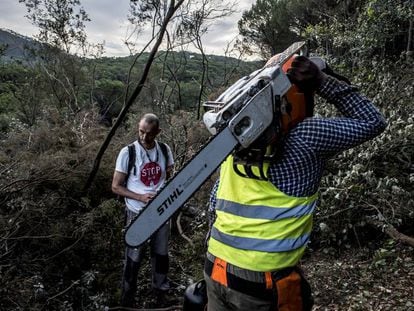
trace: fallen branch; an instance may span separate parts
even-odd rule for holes
[[[73,282],[69,287],[55,295],[47,299],[47,303],[48,302],[62,295],[68,291],[74,286],[79,284],[80,282],[80,280],[77,280]]]
[[[409,245],[414,247],[414,238],[406,235],[398,231],[394,226],[387,222],[385,218],[381,212],[376,206],[364,201],[363,202],[376,210],[381,220],[371,220],[367,222],[379,228],[384,232],[390,237],[395,240]]]
[[[180,212],[177,218],[176,222],[177,228],[180,234],[184,239],[188,241],[191,246],[194,247],[194,244],[192,240],[185,235],[182,229],[181,222],[181,220],[182,212]]]
[[[391,225],[387,225],[384,229],[384,232],[392,238],[396,240],[414,247],[414,238],[406,235],[400,232]]]

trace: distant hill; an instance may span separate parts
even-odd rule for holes
[[[78,100],[89,102],[92,90],[93,98],[107,118],[116,117],[122,107],[123,91],[126,83],[136,84],[148,59],[150,53],[143,53],[137,60],[135,56],[86,58],[68,54],[52,48],[48,52],[47,46],[33,39],[18,34],[12,31],[0,29],[0,60],[4,69],[0,74],[0,91],[3,82],[7,87],[7,92],[1,94],[9,106],[9,97],[14,98],[14,90],[11,86],[19,85],[32,74],[36,80],[45,67],[52,66],[57,79],[65,79],[68,75],[73,78],[69,82],[76,84]],[[195,109],[200,98],[232,83],[238,79],[252,72],[263,65],[261,62],[248,62],[230,57],[215,55],[206,55],[206,60],[202,54],[186,51],[159,51],[152,65],[147,81],[148,88],[146,90],[148,99],[165,89],[170,92],[169,99],[174,109]],[[202,80],[205,86],[204,93],[200,95],[200,84]],[[2,97],[0,96],[0,118],[1,110]],[[94,85],[89,85],[92,77]],[[44,62],[45,66],[36,66]],[[6,69],[14,74],[10,75]],[[36,50],[31,54],[30,50]],[[37,49],[42,53],[36,53]],[[60,60],[55,62],[55,58]],[[207,71],[203,72],[204,67]]]
[[[24,60],[28,58],[31,58],[29,50],[35,50],[39,48],[41,44],[34,39],[20,34],[8,29],[4,29],[0,28],[0,58],[4,60]],[[215,55],[207,55],[210,62],[217,63],[226,63],[234,65],[238,64],[240,60],[230,57]],[[128,67],[133,60],[134,56],[126,56],[122,57],[102,57],[100,62],[111,63],[125,63]],[[171,55],[183,53],[187,55],[188,61],[198,63],[201,59],[201,54],[190,52],[170,52]],[[259,65],[260,61],[250,61],[246,62],[241,62],[242,64],[252,64]],[[148,55],[145,52],[141,61],[145,61]],[[163,54],[163,51],[159,52]]]
[[[4,29],[0,28],[0,59],[11,61],[12,60],[25,60],[32,58],[30,54],[29,50],[35,50],[40,48],[41,43],[32,38],[20,34],[8,29]],[[214,63],[225,63],[235,65],[241,62],[234,58],[225,56],[215,55],[207,55],[208,60]],[[121,63],[126,62],[129,66],[135,56],[113,57],[109,57],[103,56],[100,61],[112,63]],[[201,54],[194,52],[170,52],[170,55],[177,55],[183,53],[187,56],[189,62],[194,62],[198,63],[201,59]],[[262,62],[258,61],[242,61],[241,64],[255,64],[256,67]],[[145,61],[149,53],[144,53],[141,61]],[[163,51],[159,51],[159,53],[163,53]]]
[[[24,60],[28,55],[28,49],[37,49],[40,44],[33,39],[22,35],[7,29],[0,29],[0,50],[4,50],[0,57],[4,60]]]

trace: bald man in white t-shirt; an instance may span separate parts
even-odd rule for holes
[[[145,114],[141,119],[138,125],[138,138],[131,146],[135,153],[135,160],[129,173],[128,171],[129,157],[130,156],[129,147],[125,146],[120,152],[117,159],[112,184],[112,191],[125,198],[126,208],[126,222],[127,226],[154,196],[163,185],[171,173],[174,162],[171,150],[168,145],[160,143],[155,139],[161,130],[159,126],[159,118],[153,114]],[[162,294],[168,291],[169,287],[167,276],[169,266],[168,249],[168,243],[170,231],[168,222],[150,238],[152,271],[152,286],[157,293]],[[137,274],[143,257],[144,247],[133,248],[126,246],[125,261],[123,274],[122,287],[121,306],[133,308],[137,286]]]

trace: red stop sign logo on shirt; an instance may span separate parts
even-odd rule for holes
[[[141,170],[141,182],[147,186],[156,185],[159,183],[161,176],[161,168],[157,162],[149,162],[151,163],[146,163],[142,169]]]

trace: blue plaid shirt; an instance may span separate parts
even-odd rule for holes
[[[358,93],[355,88],[328,76],[326,80],[316,93],[337,108],[344,117],[328,118],[312,117],[304,120],[289,132],[284,143],[281,159],[269,166],[269,181],[281,191],[288,195],[297,197],[310,196],[317,192],[326,162],[337,153],[358,145],[376,136],[386,128],[386,121],[370,100]],[[219,181],[218,179],[211,192],[209,208],[209,223],[213,223],[216,197]]]

